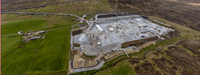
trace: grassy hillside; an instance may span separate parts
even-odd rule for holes
[[[44,28],[46,24],[46,20],[42,19],[26,19],[28,20],[23,20],[17,21],[6,23],[1,26],[2,30],[1,28],[1,33],[2,35],[17,34],[18,31],[21,31],[26,32],[31,31],[42,30],[43,26]],[[15,46],[17,42],[20,42],[22,37],[23,36],[17,35],[15,36],[3,36],[1,37],[2,41],[1,43],[2,47],[1,45],[2,49],[1,47],[2,56],[6,54],[7,52],[11,52],[9,50],[15,47],[12,46]]]
[[[11,34],[17,34],[18,31],[28,32],[29,31],[37,30],[41,30],[45,27],[46,23],[46,20],[44,19],[26,19],[28,20],[23,20],[19,21],[11,22],[4,24],[1,26],[2,30],[1,28],[1,33],[2,35]]]
[[[136,75],[136,74],[131,68],[130,63],[127,63],[127,61],[121,61],[123,62],[119,62],[117,65],[119,66],[116,66],[109,68],[106,70],[104,70],[98,73],[95,74],[98,75]]]
[[[2,60],[1,67],[2,74],[14,74],[19,75],[23,74],[30,68],[33,61],[34,57],[37,53],[37,49],[39,49],[41,44],[41,40],[35,40],[35,41],[27,43],[26,45],[21,42],[17,43],[21,45],[19,46],[18,47],[14,49],[9,49],[13,51],[11,51],[8,53],[6,54],[8,55],[3,56],[1,60]],[[20,47],[22,46],[26,47],[24,48]]]
[[[2,10],[11,9],[16,8],[20,8],[34,6],[48,4],[60,2],[67,1],[71,1],[69,0],[2,0],[1,2],[2,6]]]
[[[17,42],[22,41],[20,40],[22,36],[2,36],[1,39],[1,56],[5,56],[3,55],[7,53],[6,52],[10,50],[12,46],[13,47]]]
[[[18,46],[19,44],[21,45],[14,49],[10,49],[10,50],[14,50],[7,53],[7,55],[3,56],[2,61],[2,74],[15,74],[19,75],[27,73],[30,74],[47,74],[53,72],[58,72],[64,71],[68,69],[69,47],[70,37],[70,28],[66,28],[64,29],[56,30],[47,32],[45,39],[33,40],[25,44],[21,42],[18,42]],[[23,46],[24,46],[24,48],[20,47]],[[9,41],[8,43],[10,43]]]
[[[69,51],[70,45],[69,41],[70,43],[70,36],[69,36],[71,32],[71,29],[69,28],[65,29],[57,30],[47,32],[45,39],[43,41],[40,49],[35,57],[34,62],[29,71],[30,71],[30,74],[35,71],[35,72],[39,71],[40,72],[57,71],[67,71],[68,69]]]
[[[50,12],[65,13],[74,14],[82,16],[82,15],[90,13],[97,13],[97,11],[102,12],[112,12],[114,11],[109,4],[107,0],[87,0],[85,1],[76,2],[64,3],[66,4],[51,5],[46,7],[40,8],[36,8],[25,10],[19,10],[17,11],[32,12]]]
[[[122,12],[127,12],[131,13],[144,15],[151,16],[157,16],[163,18],[172,22],[177,23],[181,25],[186,26],[193,29],[200,31],[200,21],[199,23],[200,17],[200,10],[199,10],[200,8],[198,4],[200,3],[200,0],[108,0],[110,5],[116,10]]]
[[[76,21],[70,21],[78,18],[71,16],[64,16],[50,15],[42,16],[44,15],[25,15],[11,14],[2,14],[1,16],[2,20],[1,18],[1,23],[2,25],[6,23],[15,22],[16,20],[16,22],[21,20],[34,19],[44,19],[46,21],[46,25],[44,25],[44,28],[51,28],[57,26],[57,27],[66,25],[70,25],[78,22]],[[27,21],[22,21],[25,22]]]
[[[27,43],[23,43],[21,39],[23,37],[18,35],[14,36],[2,36],[2,42],[1,48],[2,52],[1,58],[2,56],[2,74],[12,74],[19,75],[27,73],[25,74],[41,74],[66,73],[66,70],[68,70],[68,60],[69,52],[68,54],[69,49],[71,28],[67,28],[61,29],[59,30],[55,30],[47,32],[46,37],[43,39],[37,40],[33,40]],[[53,18],[55,19],[48,19],[48,17],[52,17],[53,16],[47,16],[43,19],[38,19],[41,16],[31,16],[25,15],[28,16],[24,18],[23,14],[19,16],[15,15],[8,15],[8,17],[3,19],[5,21],[13,21],[12,19],[8,19],[10,16],[10,18],[14,16],[17,18],[21,19],[23,20],[11,22],[3,24],[1,33],[5,35],[8,34],[15,34],[19,31],[27,32],[28,31],[33,31],[42,30],[42,28],[46,29],[59,28],[57,27],[69,26],[73,24],[77,22],[66,22],[71,20],[70,19],[66,20],[66,18],[61,18],[63,16],[54,16]],[[52,21],[58,19],[60,18],[62,19],[59,20],[63,22],[57,23]],[[29,17],[34,17],[37,19],[27,19]],[[22,19],[26,19],[27,20],[24,20]],[[24,46],[24,48],[21,47]]]

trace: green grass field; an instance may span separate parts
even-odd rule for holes
[[[131,64],[126,61],[122,61],[118,63],[117,62],[117,66],[112,67],[97,73],[94,75],[136,75],[130,65]]]
[[[2,66],[1,71],[2,69],[2,74],[12,74],[16,75],[29,74],[43,74],[64,73],[68,70],[68,66],[70,42],[71,27],[67,28],[65,28],[57,30],[49,31],[46,34],[44,39],[35,40],[31,40],[31,41],[27,43],[23,43],[21,39],[22,36],[16,35],[18,36],[2,36],[2,62]],[[14,34],[21,30],[25,32],[30,31],[35,31],[39,30],[44,27],[45,27],[46,23],[46,19],[30,19],[26,20],[22,20],[8,23],[5,23],[2,27],[2,34]],[[67,24],[63,22],[60,26],[70,26],[69,22],[68,24]],[[49,27],[49,29],[54,28],[59,26],[54,25],[53,27]],[[21,47],[24,46],[24,48]]]
[[[37,52],[36,49],[39,49],[40,44],[41,46],[41,42],[40,40],[37,40],[30,42],[25,45],[18,43],[21,45],[17,47],[19,48],[14,49],[11,53],[10,51],[9,54],[5,55],[7,56],[2,57],[1,62],[2,60],[1,66],[2,64],[1,68],[2,74],[12,74],[21,75],[23,74],[30,68],[33,61],[34,57]],[[26,47],[24,48],[20,47],[22,46]]]
[[[17,21],[6,23],[1,26],[1,33],[2,35],[13,34],[17,34],[18,31],[22,31],[25,32],[39,30],[43,30],[43,28],[44,28],[46,24],[46,20],[44,19],[26,19],[28,20],[23,20]]]
[[[44,28],[46,24],[46,20],[44,19],[26,19],[28,20],[23,20],[17,21],[6,23],[1,26],[1,33],[2,35],[17,34],[18,31],[22,31],[26,32],[36,30],[42,30],[43,26]],[[1,47],[2,56],[4,56],[8,52],[13,51],[9,49],[15,48],[12,46],[15,46],[16,43],[22,40],[19,40],[23,37],[18,35],[16,36],[2,36],[2,49]]]
[[[62,4],[52,5],[40,8],[36,8],[23,10],[18,10],[16,11],[27,12],[47,12],[51,13],[49,12],[64,13],[73,14],[81,16],[85,14],[92,13],[97,13],[97,11],[102,12],[112,12],[114,11],[109,4],[110,3],[106,0],[86,0],[88,1],[73,2]]]
[[[12,47],[18,42],[19,42],[22,36],[2,36],[1,39],[1,54],[7,54],[6,53],[7,51],[11,49],[11,47]],[[4,55],[0,55],[2,56]]]
[[[66,66],[68,66],[69,54],[70,42],[69,44],[70,40],[70,36],[69,36],[71,32],[69,31],[72,29],[68,28],[66,29],[67,28],[63,29],[52,31],[47,32],[46,36],[42,43],[41,47],[34,59],[35,60],[32,66],[29,71],[32,73],[32,71],[41,71],[45,72],[52,71],[60,71],[62,70],[67,71],[68,67]]]
[[[48,74],[48,72],[56,71],[58,72],[63,71],[67,71],[68,67],[69,49],[70,35],[69,37],[71,28],[63,28],[65,29],[56,30],[47,32],[45,39],[33,40],[27,43],[28,44],[21,44],[22,47],[22,45],[25,47],[23,48],[19,47],[9,54],[3,58],[2,59],[2,74],[18,74],[20,75],[25,73],[32,74],[39,74],[43,73],[44,74]]]
[[[2,26],[5,24],[14,22],[18,22],[23,20],[32,19],[42,19],[46,20],[46,23],[44,27],[45,29],[55,27],[55,26],[58,27],[69,25],[79,22],[77,21],[72,21],[70,20],[74,20],[78,18],[71,16],[65,16],[51,15],[45,15],[47,16],[39,15],[25,15],[11,14],[3,14],[1,15],[2,19],[1,22]],[[32,22],[34,22],[33,20]]]

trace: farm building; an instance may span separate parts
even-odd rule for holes
[[[43,37],[41,36],[34,36],[29,39],[32,40],[41,39]]]

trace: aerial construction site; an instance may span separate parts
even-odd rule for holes
[[[164,40],[170,38],[172,33],[176,31],[168,26],[170,25],[166,25],[160,22],[155,22],[144,16],[138,15],[134,15],[114,14],[98,14],[88,21],[88,25],[87,27],[74,30],[72,30],[71,41],[71,47],[72,51],[70,64],[69,68],[71,73],[84,71],[98,69],[102,67],[105,62],[110,60],[120,55],[126,54],[129,58],[128,54],[130,53],[137,52],[141,49],[151,44],[154,44],[156,40]],[[84,56],[93,56],[93,58],[88,59],[84,59]],[[158,25],[159,23],[164,25]],[[77,31],[81,31],[78,34]]]

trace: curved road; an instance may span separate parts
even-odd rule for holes
[[[115,63],[110,66],[108,66],[105,68],[100,69],[92,73],[91,75],[93,75],[98,72],[106,69],[111,67],[116,66],[117,63],[123,60],[128,59],[130,59],[143,60],[147,58],[145,57],[147,53],[151,52],[150,51],[154,51],[152,50],[150,50],[146,52],[145,52],[143,56],[143,59],[129,58],[124,58],[119,60],[115,62],[113,62]],[[159,50],[166,48],[167,46],[175,44],[185,39],[181,39],[173,43],[166,45],[165,46],[161,48],[155,49],[154,50]]]

